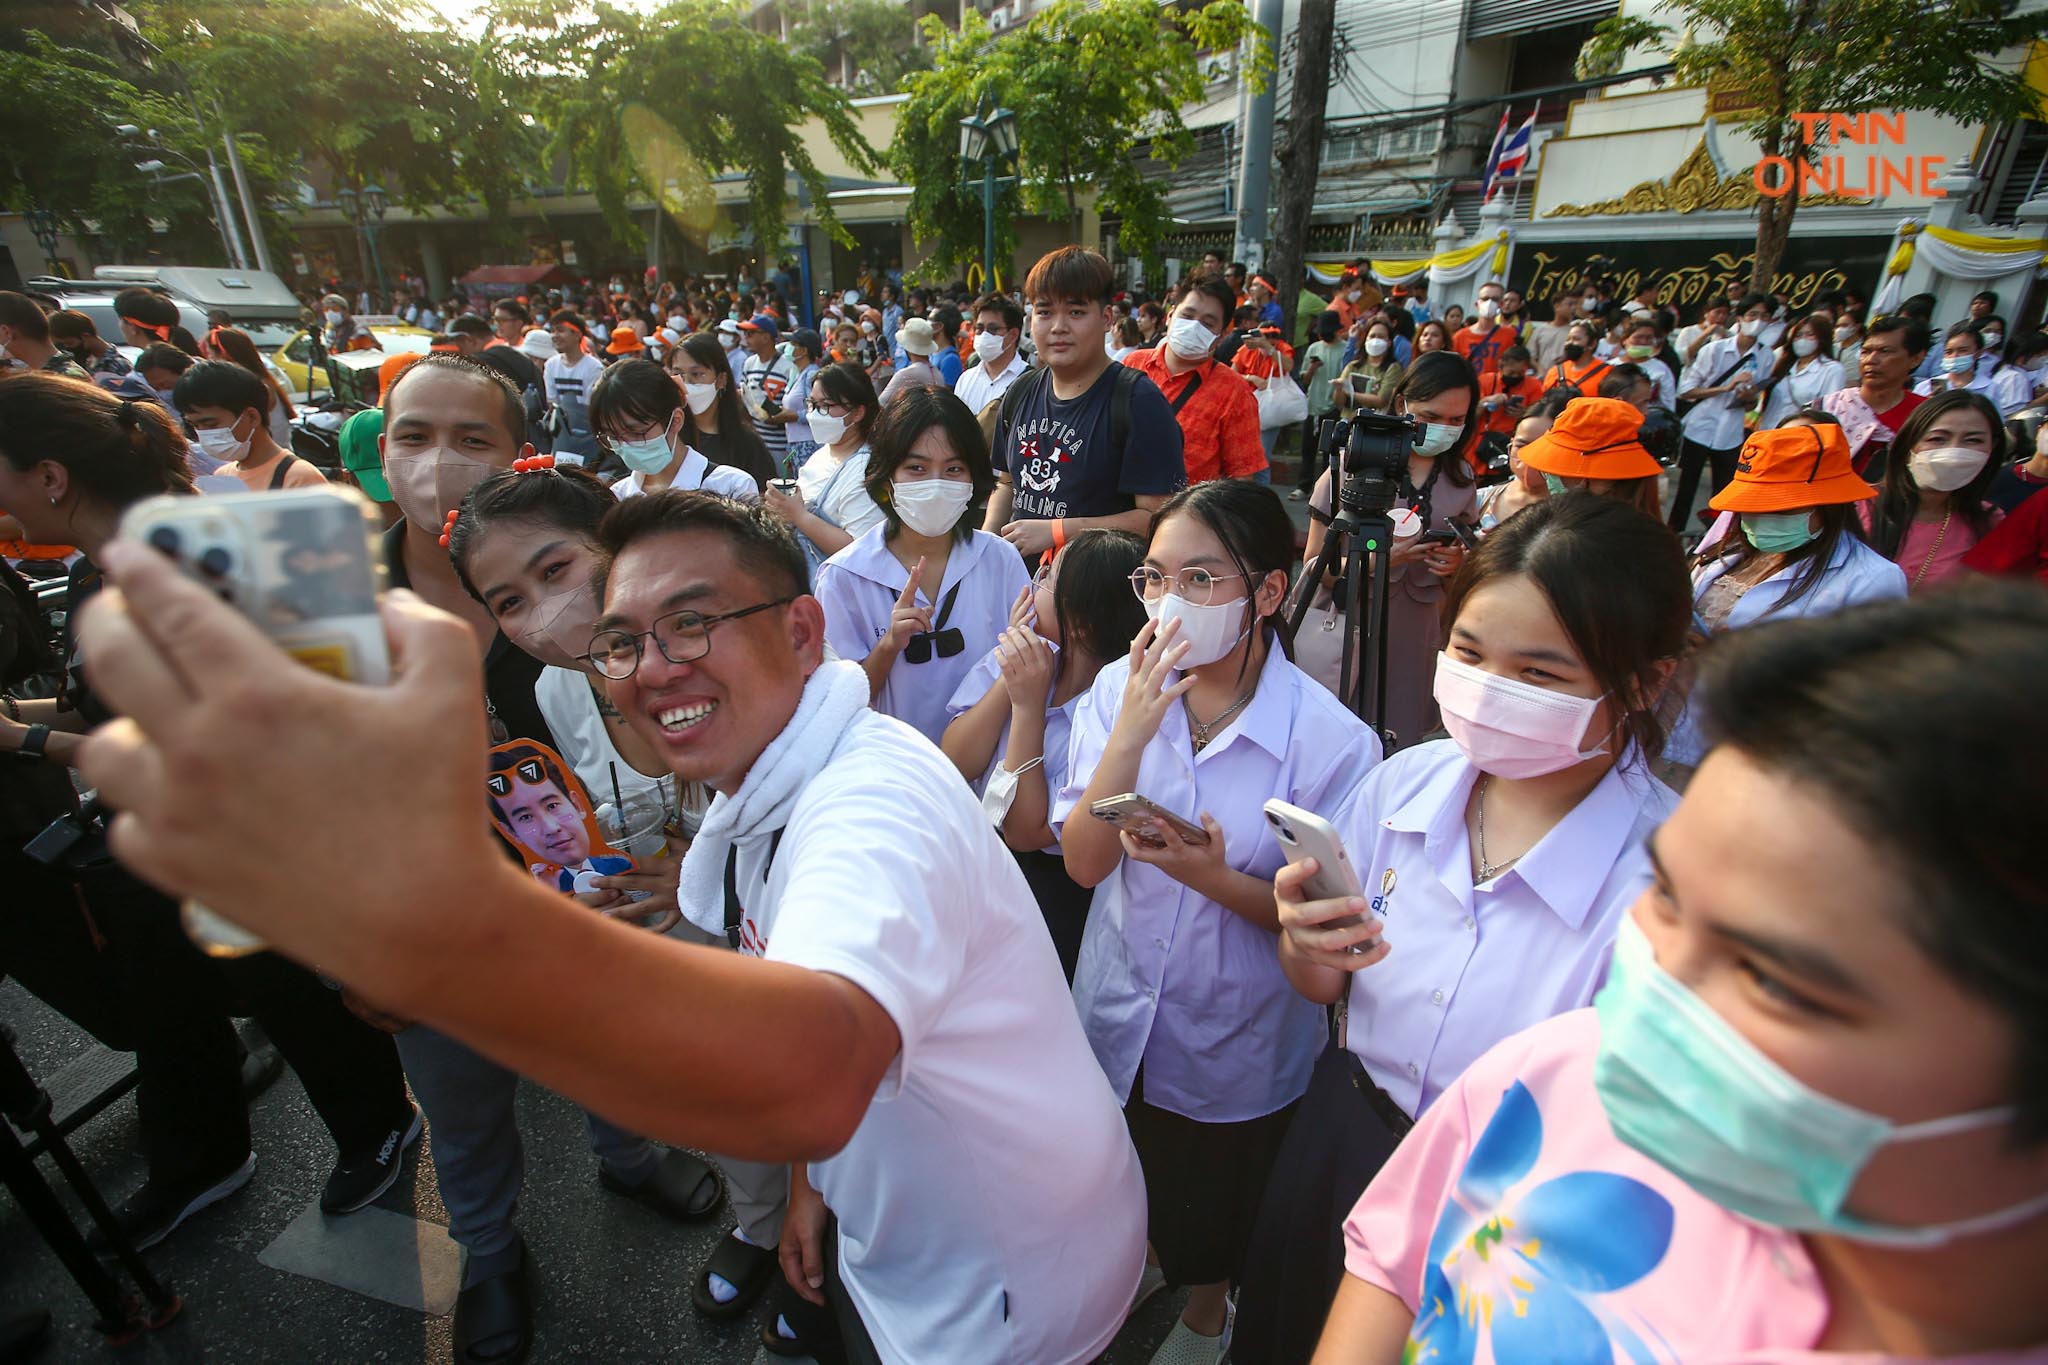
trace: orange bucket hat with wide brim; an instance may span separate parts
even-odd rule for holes
[[[1542,472],[1560,477],[1619,481],[1658,476],[1663,468],[1638,439],[1644,415],[1630,403],[1614,398],[1587,397],[1574,399],[1555,420],[1550,430],[1522,447],[1518,453],[1523,463]]]
[[[1765,513],[1862,501],[1875,497],[1877,490],[1854,473],[1849,446],[1841,426],[1832,424],[1817,424],[1757,431],[1742,446],[1732,481],[1708,502],[1715,511]]]

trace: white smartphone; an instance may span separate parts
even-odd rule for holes
[[[381,686],[390,680],[390,664],[377,600],[385,578],[375,506],[354,490],[333,487],[234,493],[215,496],[156,496],[134,504],[123,517],[119,534],[157,549],[189,576],[248,618],[298,662],[345,681]],[[265,942],[195,902],[186,901],[180,917],[188,934],[209,955],[233,958],[265,949]]]
[[[1275,798],[1264,803],[1264,814],[1291,863],[1313,858],[1318,862],[1317,871],[1304,882],[1301,890],[1308,900],[1322,900],[1364,896],[1362,886],[1337,832],[1327,821],[1309,811]],[[1361,915],[1344,915],[1324,922],[1322,928],[1337,929],[1354,927],[1364,921]]]
[[[1191,844],[1206,845],[1211,839],[1204,828],[1135,793],[1124,793],[1091,803],[1090,811],[1095,817],[1131,834],[1141,842],[1156,847],[1163,847],[1163,842],[1151,834],[1148,826],[1154,821],[1172,827],[1182,840]]]

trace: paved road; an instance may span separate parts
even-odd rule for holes
[[[369,1236],[386,1238],[384,1255],[370,1256],[309,1219],[314,1236],[296,1246],[302,1274],[268,1265],[294,1249],[278,1240],[313,1203],[333,1161],[328,1138],[290,1071],[251,1106],[259,1167],[250,1185],[229,1201],[197,1216],[146,1257],[186,1300],[180,1321],[109,1358],[92,1330],[90,1308],[7,1194],[0,1192],[0,1311],[45,1304],[56,1317],[56,1333],[37,1361],[204,1362],[208,1365],[357,1365],[370,1362],[441,1364],[449,1359],[449,1318],[387,1303],[332,1283],[390,1266],[412,1266],[415,1242],[425,1241],[428,1265],[445,1223],[431,1160],[431,1134],[380,1208],[391,1212]],[[534,1362],[745,1364],[773,1359],[759,1351],[754,1319],[722,1325],[704,1321],[689,1305],[687,1283],[731,1219],[681,1228],[599,1189],[579,1109],[549,1092],[527,1085],[519,1101],[529,1160],[522,1219],[543,1283]],[[18,1050],[34,1075],[50,1078],[96,1045],[11,982],[0,986],[0,1019],[16,1032]],[[73,1146],[104,1191],[118,1199],[139,1184],[142,1173],[133,1098],[123,1099],[74,1134]],[[1144,1365],[1170,1326],[1173,1310],[1162,1295],[1130,1324],[1107,1358],[1111,1365]]]

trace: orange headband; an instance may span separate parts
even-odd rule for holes
[[[120,315],[120,320],[165,342],[169,342],[172,329],[169,325],[154,325],[126,315]]]

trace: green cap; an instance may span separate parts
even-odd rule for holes
[[[341,460],[366,495],[381,504],[394,501],[382,467],[379,443],[383,427],[384,412],[377,407],[356,412],[342,424],[337,437]]]

